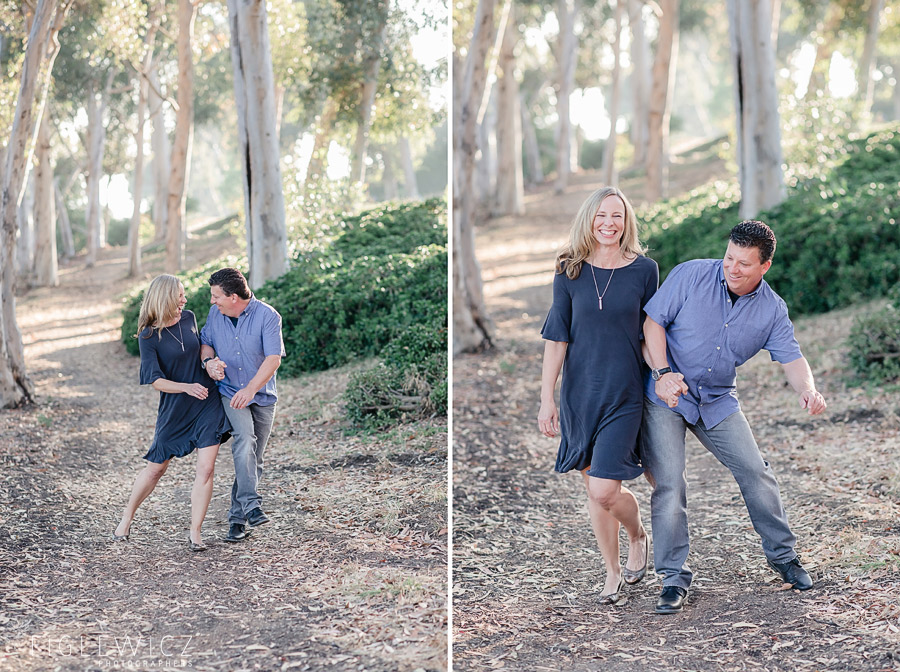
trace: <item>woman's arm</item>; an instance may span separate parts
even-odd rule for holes
[[[158,378],[151,383],[151,386],[158,391],[173,394],[184,393],[199,399],[206,399],[208,395],[208,389],[203,385],[199,383],[179,383],[162,378]]]
[[[552,437],[559,434],[559,416],[554,397],[556,383],[563,365],[568,343],[546,340],[542,370],[541,403],[538,418],[539,429],[545,436]]]

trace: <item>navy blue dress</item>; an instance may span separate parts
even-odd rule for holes
[[[561,438],[555,469],[558,473],[589,468],[587,473],[594,477],[617,480],[630,480],[643,473],[637,452],[637,441],[642,417],[643,391],[641,336],[644,317],[643,308],[658,288],[659,271],[656,262],[646,256],[638,256],[632,264],[616,269],[610,281],[611,271],[583,263],[579,277],[571,281],[564,272],[554,275],[553,303],[541,332],[544,339],[568,343],[562,374],[560,397],[560,416]],[[609,286],[603,298],[603,309],[599,310],[597,286],[602,294],[609,280]]]
[[[185,393],[160,393],[160,397],[155,432],[150,448],[144,458],[153,463],[161,464],[170,458],[187,456],[195,449],[219,444],[229,439],[231,427],[225,414],[216,384],[200,365],[200,343],[195,316],[191,311],[184,310],[177,324],[157,331],[146,327],[138,337],[141,358],[140,384],[150,384],[160,378],[181,383],[200,383],[210,391],[204,401]]]

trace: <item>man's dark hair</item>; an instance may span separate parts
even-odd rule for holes
[[[763,222],[756,220],[744,220],[731,230],[729,238],[735,245],[746,248],[754,246],[758,249],[761,263],[765,263],[773,258],[776,246],[776,237],[771,228]]]
[[[213,273],[208,280],[210,286],[219,286],[226,296],[237,295],[244,300],[250,299],[252,295],[246,280],[242,273],[238,270],[234,268],[223,268]]]

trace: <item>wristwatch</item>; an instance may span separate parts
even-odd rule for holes
[[[213,359],[215,358],[213,357],[210,357],[203,359],[201,365],[204,370],[206,369],[207,365],[207,363]]]
[[[666,367],[655,369],[651,369],[651,375],[654,381],[658,381],[664,374],[672,372],[672,369],[667,366]]]

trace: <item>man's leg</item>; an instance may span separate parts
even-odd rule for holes
[[[661,576],[663,587],[676,586],[685,589],[689,588],[693,575],[686,562],[689,550],[689,538],[686,503],[687,484],[685,474],[685,422],[681,415],[667,408],[660,407],[645,398],[641,435],[641,460],[655,482],[651,499],[651,516],[655,572]]]
[[[246,524],[246,514],[253,508],[250,504],[256,492],[257,473],[256,462],[257,438],[252,411],[249,407],[242,409],[235,409],[231,407],[229,398],[223,396],[222,401],[225,412],[232,426],[232,441],[231,446],[234,463],[235,477],[232,487],[231,498],[231,507],[229,513],[229,523]]]
[[[733,414],[711,429],[705,428],[701,421],[692,430],[705,447],[725,466],[730,470],[739,486],[753,525],[762,540],[763,549],[768,560],[775,563],[788,563],[797,556],[794,550],[796,539],[790,529],[776,480],[768,462],[763,459],[745,416],[740,411]]]
[[[265,451],[274,421],[276,405],[262,406],[252,403],[249,407],[252,414],[256,440],[254,450],[255,478],[253,486],[253,492],[247,502],[245,512],[251,511],[255,508],[261,508],[262,499],[258,492],[258,484],[262,474]]]

